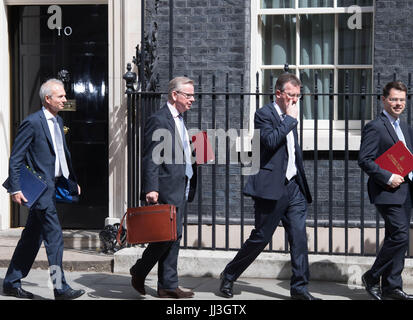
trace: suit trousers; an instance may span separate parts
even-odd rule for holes
[[[309,271],[306,229],[307,203],[294,178],[293,180],[289,181],[286,187],[287,192],[278,201],[254,198],[255,204],[255,227],[246,241],[232,261],[228,264],[224,270],[223,275],[228,281],[235,281],[247,268],[265,248],[271,239],[281,219],[288,236],[288,241],[290,245],[292,272],[290,287],[291,294],[297,294],[306,292],[309,279]]]
[[[385,222],[385,237],[382,246],[371,269],[368,271],[367,276],[372,283],[379,283],[381,277],[382,292],[390,291],[397,288],[402,289],[402,279],[401,274],[404,267],[405,255],[408,247],[409,237],[410,221],[412,206],[412,186],[409,182],[410,188],[404,205],[376,205],[376,207],[383,218]]]
[[[184,214],[186,207],[186,200],[183,200],[181,205],[176,207],[177,241],[158,242],[150,243],[144,251],[141,258],[137,260],[135,264],[131,269],[131,273],[144,279],[158,262],[158,283],[157,285],[158,289],[173,290],[178,287],[178,281],[177,264],[182,233],[183,214]]]
[[[59,294],[64,292],[70,288],[65,279],[62,263],[64,245],[62,231],[55,206],[51,206],[47,209],[43,210],[30,210],[27,222],[13,255],[3,283],[3,288],[16,288],[21,287],[21,279],[27,276],[37,255],[43,240],[45,247],[50,269],[50,277],[53,282],[54,292]]]

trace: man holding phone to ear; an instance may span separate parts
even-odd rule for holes
[[[220,291],[223,296],[229,298],[233,296],[232,288],[234,282],[262,251],[268,244],[281,219],[288,236],[291,254],[292,273],[290,293],[292,299],[303,300],[319,300],[311,295],[308,291],[309,271],[306,229],[307,204],[312,202],[303,167],[302,153],[297,139],[298,109],[297,103],[300,97],[300,80],[293,74],[285,73],[278,77],[275,88],[276,102],[270,103],[256,111],[254,120],[255,130],[260,130],[260,169],[258,173],[250,177],[244,189],[244,194],[253,198],[255,206],[255,226],[249,238],[243,245],[235,257],[226,267],[221,275]]]

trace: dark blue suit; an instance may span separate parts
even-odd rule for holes
[[[183,215],[187,201],[185,195],[187,180],[185,173],[184,154],[181,139],[179,135],[172,115],[167,104],[148,119],[145,126],[144,139],[143,164],[142,200],[144,200],[146,194],[152,191],[156,191],[159,195],[158,202],[164,204],[172,204],[176,206],[177,210],[177,240],[172,242],[164,242],[150,243],[143,253],[142,256],[131,269],[131,273],[142,278],[146,277],[157,262],[158,264],[158,289],[172,290],[178,288],[177,262],[182,231]],[[193,175],[190,181],[190,188],[188,198],[189,203],[193,200],[195,192],[197,175],[195,165],[193,165]],[[159,156],[165,159],[157,158],[158,152],[152,152],[161,143],[165,144],[163,150]],[[161,134],[164,138],[153,140],[154,134],[159,128],[164,130]]]
[[[56,209],[55,186],[55,154],[51,135],[43,109],[28,116],[21,124],[13,146],[9,163],[9,177],[11,193],[21,190],[19,182],[19,173],[21,165],[25,163],[42,176],[46,182],[48,188],[35,205],[31,208],[25,228],[18,243],[9,266],[3,285],[6,288],[21,286],[21,279],[27,276],[43,241],[45,246],[49,264],[56,273],[52,275],[52,279],[56,281],[55,291],[60,294],[69,288],[64,276],[62,265],[63,249],[63,241],[62,232]],[[67,147],[65,139],[63,139],[64,148],[71,179],[76,181],[72,166],[70,153]],[[63,121],[61,117],[57,116],[63,138]]]
[[[306,232],[307,203],[313,202],[311,196],[306,179],[303,166],[302,153],[297,140],[297,120],[287,115],[282,122],[273,103],[271,103],[256,111],[254,120],[255,128],[260,130],[260,169],[258,173],[250,177],[244,189],[244,194],[253,197],[255,204],[255,228],[234,259],[226,267],[224,271],[224,277],[230,281],[235,281],[254,260],[267,245],[281,219],[287,234],[291,249],[292,276],[291,281],[291,294],[298,294],[306,292],[309,277],[308,254]],[[288,161],[287,135],[292,130],[294,134],[297,175],[292,179],[286,182],[286,173]]]
[[[409,237],[412,191],[412,185],[406,176],[405,181],[397,188],[389,188],[387,184],[392,174],[392,173],[379,167],[374,161],[382,154],[399,140],[395,131],[389,120],[382,112],[376,119],[368,123],[363,129],[358,162],[360,167],[369,175],[368,186],[368,192],[371,203],[375,204],[378,210],[385,222],[385,237],[383,245],[371,269],[366,275],[370,283],[378,283],[382,278],[382,291],[384,292],[396,289],[402,289],[402,282],[401,273],[404,267],[404,259],[408,244]],[[400,126],[404,136],[408,149],[413,152],[413,129],[408,126],[406,122],[401,121]]]

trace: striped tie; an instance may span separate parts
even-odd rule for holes
[[[191,161],[191,153],[189,143],[187,139],[186,140],[187,133],[183,118],[181,114],[178,116],[181,122],[181,136],[182,144],[184,149],[185,161],[185,173],[188,178],[188,180],[192,178],[193,173]]]

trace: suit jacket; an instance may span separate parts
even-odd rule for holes
[[[273,102],[256,111],[254,119],[255,129],[260,130],[260,168],[257,174],[250,177],[244,189],[244,194],[249,196],[271,200],[277,200],[281,198],[286,191],[286,187],[285,183],[288,160],[287,139],[287,135],[292,129],[294,135],[297,175],[296,180],[302,192],[308,203],[312,203],[312,198],[309,189],[304,170],[302,156],[302,152],[298,144],[297,131],[296,127],[299,122],[292,117],[288,116],[282,121],[275,108]]]
[[[389,188],[387,184],[392,174],[392,173],[379,167],[374,161],[382,154],[399,140],[393,126],[383,112],[374,120],[369,122],[363,129],[362,133],[360,150],[358,160],[359,166],[369,175],[368,184],[368,192],[371,204],[403,204],[409,191],[409,185],[407,182],[402,184],[397,188]],[[413,152],[412,138],[413,136],[413,129],[405,122],[400,120],[400,126],[404,136],[408,149]]]
[[[46,118],[42,109],[26,117],[21,123],[13,145],[9,162],[9,174],[10,192],[15,192],[21,190],[19,176],[21,165],[25,164],[29,166],[44,178],[48,188],[44,194],[39,199],[33,208],[36,209],[44,209],[51,206],[55,206],[55,159],[56,155],[53,146],[53,142]],[[70,175],[69,178],[77,183],[77,180],[72,167],[71,155],[69,151],[64,137],[63,126],[63,119],[59,116],[56,117],[62,134],[65,154]]]
[[[184,152],[179,132],[172,115],[166,103],[162,108],[148,118],[145,127],[144,138],[143,161],[143,174],[141,199],[144,200],[145,196],[148,192],[155,191],[159,193],[159,203],[172,204],[178,207],[182,202],[186,187],[186,180],[184,158]],[[188,202],[192,201],[194,197],[196,188],[197,174],[196,166],[194,163],[193,168],[193,175],[190,181],[190,188],[188,198]]]

